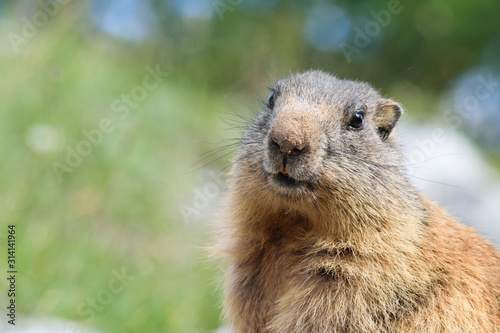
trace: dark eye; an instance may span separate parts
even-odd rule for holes
[[[272,109],[274,107],[275,99],[275,91],[273,90],[270,95],[269,98],[268,103],[268,107]]]
[[[349,125],[349,129],[354,130],[360,130],[363,128],[364,124],[364,112],[357,112],[351,119]]]

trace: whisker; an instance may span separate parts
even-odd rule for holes
[[[409,174],[408,175],[408,176],[413,178],[425,181],[432,183],[450,187],[462,190],[469,193],[474,197],[477,198],[478,196],[478,194],[471,190],[463,187],[445,183],[427,179],[416,176]]]
[[[261,151],[253,151],[249,153],[244,155],[239,158],[234,160],[231,162],[226,166],[217,173],[219,174],[236,163],[245,158],[251,157],[255,154],[259,153],[259,154],[263,152]]]
[[[394,174],[399,175],[403,175],[409,178],[413,178],[441,185],[456,188],[465,191],[469,193],[475,197],[477,197],[477,193],[474,192],[466,188],[454,185],[436,181],[427,179],[413,175],[407,172],[403,167],[399,166],[379,164],[371,161],[367,161],[357,156],[350,152],[341,152],[348,154],[359,162],[361,162],[365,164],[374,166],[378,168],[382,168]],[[376,176],[375,178],[380,181]],[[455,155],[454,153],[450,155]],[[437,157],[442,157],[441,155]]]
[[[212,160],[198,167],[193,170],[189,170],[182,174],[186,174],[198,171],[215,162],[235,152],[236,150],[236,149],[224,154],[223,155]],[[199,163],[198,161],[195,165]]]
[[[417,165],[431,161],[435,159],[450,156],[465,155],[469,155],[465,153],[448,153],[450,154],[446,154],[432,157],[428,159],[424,160],[423,161],[410,164],[403,164],[403,166],[412,166]]]
[[[200,141],[196,141],[199,143],[210,145],[219,145],[223,143],[234,141],[234,143],[239,143],[241,140],[241,138],[226,138],[222,139],[218,142]],[[202,153],[202,155],[204,154],[206,153]]]
[[[230,148],[233,148],[238,147],[239,143],[236,143],[232,144],[224,145],[224,146],[213,149],[199,155],[197,156],[202,158],[195,162],[193,166],[194,166],[205,160],[210,157],[215,155],[221,152]]]

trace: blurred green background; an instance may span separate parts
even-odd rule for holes
[[[255,115],[276,79],[313,67],[370,83],[406,106],[408,119],[414,122],[445,122],[442,110],[453,108],[468,91],[473,93],[478,76],[500,83],[500,1],[400,1],[156,0],[84,1],[1,1],[0,6],[0,92],[3,101],[0,122],[0,185],[0,247],[5,250],[8,224],[16,224],[18,284],[17,307],[19,325],[32,319],[61,318],[104,332],[209,332],[220,327],[220,268],[208,259],[204,251],[210,237],[210,223],[223,188],[223,177],[235,147],[224,148],[224,141],[239,136],[239,126]],[[500,153],[500,88],[493,83],[491,92],[481,103],[480,112],[464,112],[455,128],[469,136],[492,165],[498,166]],[[0,305],[5,309],[7,280],[1,279]],[[0,260],[0,271],[6,272],[6,254]],[[71,325],[65,331],[76,332],[81,330]]]

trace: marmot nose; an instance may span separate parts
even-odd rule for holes
[[[291,154],[296,155],[305,151],[307,144],[305,137],[302,133],[292,132],[275,131],[273,130],[270,135],[270,144],[273,145],[277,148],[284,154]]]

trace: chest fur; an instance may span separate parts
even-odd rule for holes
[[[290,251],[278,246],[269,246],[251,259],[234,265],[231,272],[228,300],[233,318],[245,318],[244,322],[234,322],[245,332],[341,332],[368,331],[379,332],[394,326],[402,316],[425,303],[428,288],[409,266],[402,265],[383,258],[363,257],[346,248],[341,248],[334,251],[319,251],[308,248]]]

